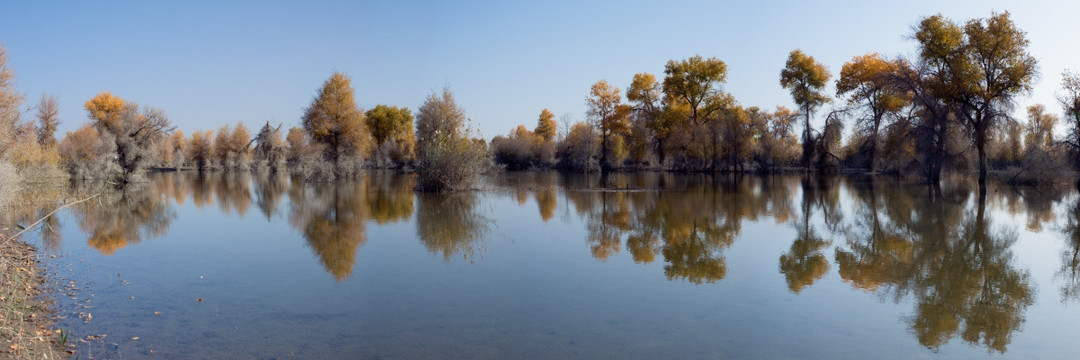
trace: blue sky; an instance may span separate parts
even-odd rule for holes
[[[729,64],[727,90],[744,105],[767,108],[782,105],[794,108],[787,91],[778,86],[778,76],[788,53],[798,47],[830,68],[835,77],[844,62],[873,50],[887,56],[914,55],[915,45],[908,37],[920,17],[940,13],[958,21],[989,16],[992,11],[1009,11],[1018,25],[1028,33],[1031,53],[1039,59],[1041,75],[1032,94],[1019,99],[1020,107],[1039,102],[1060,113],[1055,97],[1064,68],[1080,70],[1080,24],[1073,18],[1080,10],[1077,1],[916,1],[894,2],[848,1],[692,1],[528,2],[499,1],[285,2],[155,1],[119,2],[105,1],[39,2],[6,2],[0,6],[0,43],[8,52],[8,64],[17,73],[16,88],[27,96],[27,107],[35,104],[43,92],[57,95],[61,99],[61,136],[87,120],[82,104],[103,89],[128,100],[163,109],[177,127],[188,133],[243,121],[254,131],[266,121],[295,126],[321,83],[335,70],[351,75],[358,102],[365,110],[381,103],[416,109],[427,95],[448,85],[486,139],[504,133],[521,123],[533,127],[542,108],[582,121],[589,85],[603,78],[624,90],[636,72],[650,72],[662,79],[664,62],[698,54],[717,57]]]

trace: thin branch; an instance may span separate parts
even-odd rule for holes
[[[102,192],[99,192],[84,199],[69,203],[59,207],[43,217],[39,219],[30,225],[25,227],[20,231],[4,240],[8,240],[18,238],[22,234],[27,231],[33,228],[40,223],[53,215],[59,211],[65,208],[81,203],[88,201],[102,194]]]

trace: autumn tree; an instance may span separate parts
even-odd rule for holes
[[[1037,75],[1037,61],[1027,50],[1029,43],[1025,33],[1013,23],[1008,12],[991,14],[990,18],[969,20],[963,27],[939,14],[922,19],[916,28],[915,39],[919,42],[921,59],[933,66],[940,66],[946,70],[931,85],[935,86],[940,95],[946,96],[959,105],[958,117],[965,127],[977,150],[980,184],[984,184],[987,175],[986,148],[993,130],[1001,121],[1008,118],[1016,96],[1029,91]]]
[[[422,191],[439,191],[464,189],[473,186],[479,175],[490,167],[490,161],[484,144],[472,139],[472,132],[465,124],[466,119],[464,111],[456,102],[451,91],[447,86],[441,93],[429,95],[419,109],[416,118],[418,189]]]
[[[745,109],[740,106],[736,105],[725,108],[720,114],[721,118],[718,124],[719,140],[719,156],[726,161],[725,169],[736,171],[742,171],[742,162],[749,157],[751,149],[753,145],[751,113],[756,117],[760,116],[760,109],[753,107]]]
[[[55,140],[49,135],[48,142],[43,144],[39,128],[34,121],[21,121],[22,107],[24,97],[14,89],[13,82],[15,76],[13,70],[6,66],[6,51],[0,46],[0,165],[6,170],[10,169],[15,171],[0,171],[0,184],[13,184],[18,175],[33,177],[51,177],[60,174],[53,174],[53,170],[58,169],[60,158],[55,145]],[[46,130],[55,132],[55,124]]]
[[[583,122],[577,122],[571,127],[566,136],[558,145],[558,155],[560,167],[567,169],[578,171],[592,171],[599,170],[599,164],[598,157],[600,138],[595,129],[595,128]]]
[[[403,166],[411,162],[415,157],[416,142],[413,124],[415,120],[410,110],[404,107],[390,106],[380,104],[366,112],[365,121],[374,141],[376,148],[376,154],[375,159],[377,163],[387,158],[399,166]]]
[[[847,96],[847,102],[850,106],[862,108],[864,115],[859,117],[857,123],[860,131],[865,134],[869,161],[867,167],[872,172],[877,170],[878,149],[880,145],[882,127],[888,116],[895,117],[911,102],[911,93],[896,80],[900,72],[909,69],[901,60],[886,60],[876,53],[871,53],[861,56],[857,56],[843,65],[839,78],[836,83],[837,96]]]
[[[332,163],[338,173],[353,171],[360,157],[367,153],[370,141],[370,135],[364,123],[364,114],[356,105],[350,77],[342,73],[336,72],[323,84],[302,118],[302,125],[313,141],[324,146],[324,159]]]
[[[15,76],[14,71],[6,65],[6,50],[0,46],[0,158],[2,158],[9,150],[15,138],[16,127],[20,116],[20,107],[24,97],[16,91],[13,83]]]
[[[159,166],[177,169],[184,165],[186,154],[185,154],[187,142],[185,135],[182,130],[176,130],[163,141],[156,142],[156,161]]]
[[[813,57],[805,54],[799,48],[790,53],[784,68],[781,72],[780,79],[781,86],[790,91],[794,101],[800,108],[800,112],[804,117],[804,129],[802,138],[803,146],[803,166],[809,166],[814,144],[810,122],[813,112],[822,105],[830,101],[823,91],[831,75],[825,66],[815,61]]]
[[[72,179],[89,179],[106,177],[114,165],[111,158],[115,151],[115,142],[108,138],[108,136],[101,133],[94,127],[87,124],[74,131],[67,133],[58,145],[62,166],[70,175]]]
[[[154,143],[163,139],[165,134],[172,130],[169,120],[161,110],[154,108],[148,108],[140,109],[137,104],[126,102],[120,98],[103,91],[93,98],[86,102],[85,106],[93,125],[101,133],[108,134],[115,143],[116,159],[122,173],[120,178],[126,182],[134,181],[136,173],[145,168],[152,158]]]
[[[989,161],[993,167],[1001,167],[1001,168],[1020,165],[1020,162],[1027,151],[1024,141],[1025,133],[1024,125],[1019,122],[1012,119],[1006,119],[1000,123],[986,145]]]
[[[534,133],[540,137],[545,142],[554,142],[556,135],[557,125],[555,119],[555,115],[546,108],[541,110]]]
[[[175,155],[174,162],[173,164],[178,168],[184,165],[186,161],[187,140],[183,131],[179,130],[175,130],[169,142]]]
[[[213,166],[212,162],[214,158],[213,146],[212,142],[213,134],[212,130],[197,131],[192,134],[187,146],[188,157],[195,167],[201,170],[207,169]]]
[[[238,122],[236,126],[224,125],[217,131],[213,141],[213,157],[218,167],[228,170],[239,170],[247,166],[249,134],[246,128],[243,124]]]
[[[665,66],[665,78],[663,82],[663,92],[689,107],[689,121],[696,124],[703,121],[729,104],[723,100],[722,84],[726,81],[727,71],[726,63],[714,57],[705,59],[698,55],[677,62],[671,59]]]
[[[319,161],[323,152],[320,145],[312,142],[306,131],[298,127],[291,127],[286,135],[287,151],[286,160],[291,169],[303,172],[305,168]]]
[[[504,165],[511,170],[518,170],[527,169],[539,165],[539,160],[534,151],[537,145],[543,142],[542,138],[538,135],[529,131],[524,125],[520,125],[510,132],[508,136],[497,136],[492,139],[490,148],[496,162]]]
[[[59,106],[57,98],[51,95],[43,95],[37,107],[38,133],[38,144],[44,147],[51,147],[56,146],[57,142],[55,138],[56,129],[59,122]]]
[[[552,112],[545,108],[538,117],[537,124],[533,132],[535,139],[531,144],[531,152],[536,164],[543,167],[550,167],[555,165],[557,130],[557,124],[555,120],[555,116]]]
[[[634,143],[646,142],[657,154],[659,162],[663,164],[665,156],[665,142],[670,134],[670,127],[662,121],[662,112],[661,103],[663,95],[661,86],[657,81],[654,75],[647,73],[639,73],[634,75],[633,79],[626,92],[627,99],[632,105],[633,114],[631,126],[631,137]],[[641,144],[636,146],[632,145],[632,151],[647,153],[644,149],[639,149]],[[644,158],[644,154],[631,157]]]
[[[1044,150],[1050,147],[1054,140],[1054,135],[1053,130],[1058,121],[1058,116],[1046,112],[1045,107],[1041,104],[1035,104],[1027,108],[1028,121],[1025,127],[1025,144],[1028,150]]]
[[[611,152],[615,137],[625,134],[628,129],[629,108],[621,103],[620,89],[609,84],[606,80],[602,80],[592,85],[590,95],[586,100],[588,116],[600,134],[601,141],[600,146],[601,170],[610,170],[612,157]]]
[[[956,120],[960,105],[950,94],[951,89],[942,85],[941,79],[948,78],[949,67],[947,63],[937,62],[930,62],[921,58],[914,64],[909,64],[909,68],[902,71],[896,80],[912,94],[912,111],[899,122],[899,133],[893,132],[893,138],[897,140],[910,139],[914,157],[912,164],[919,164],[916,169],[905,166],[908,170],[916,170],[925,176],[930,184],[939,184],[941,174],[946,167],[962,165],[963,153],[970,142],[966,141],[961,124]]]
[[[719,135],[716,125],[707,123],[719,121],[721,111],[734,104],[734,98],[722,91],[722,84],[726,81],[727,71],[726,63],[714,57],[704,58],[698,55],[679,61],[670,60],[665,66],[665,78],[662,84],[667,104],[665,113],[661,119],[679,136],[681,150],[692,158],[704,158],[711,155],[712,159],[710,167],[715,169],[719,159]],[[656,130],[659,137],[662,131]],[[712,135],[707,138],[701,138],[705,135]]]

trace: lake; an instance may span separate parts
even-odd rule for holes
[[[104,195],[60,212],[45,230],[27,237],[41,247],[62,318],[59,322],[82,358],[299,359],[528,358],[568,359],[755,358],[785,359],[881,358],[1073,358],[1080,321],[1080,207],[1074,187],[1013,187],[991,184],[983,192],[971,181],[950,179],[937,188],[882,178],[846,177],[827,178],[689,175],[660,173],[588,175],[547,172],[511,172],[485,177],[483,191],[443,194],[415,194],[413,174],[371,170],[353,181],[308,184],[282,175],[153,173],[148,184]]]

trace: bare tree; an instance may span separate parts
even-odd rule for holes
[[[43,95],[37,107],[38,133],[38,143],[44,147],[52,147],[56,145],[55,133],[59,120],[59,108],[58,99],[53,95]]]

